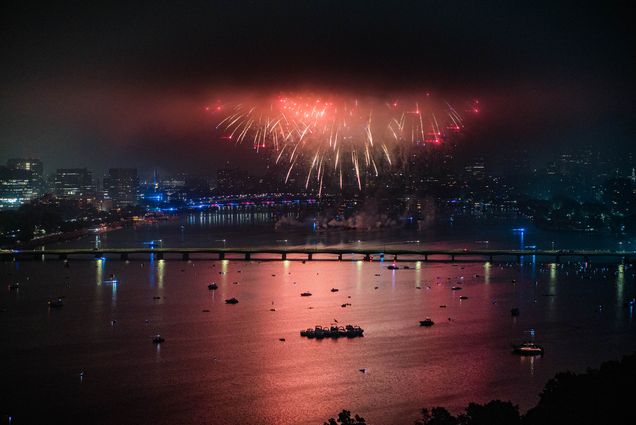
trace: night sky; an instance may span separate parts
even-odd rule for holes
[[[241,151],[215,139],[214,122],[204,111],[206,103],[231,92],[273,92],[301,89],[343,91],[380,96],[403,92],[432,91],[448,98],[480,99],[482,107],[481,118],[469,129],[463,142],[489,155],[522,145],[538,157],[554,147],[564,148],[595,144],[613,149],[628,149],[634,138],[634,88],[633,17],[626,4],[600,2],[592,7],[579,2],[522,2],[385,1],[339,1],[254,1],[156,2],[102,6],[87,2],[42,5],[13,2],[1,6],[0,160],[15,156],[41,157],[48,173],[59,167],[89,167],[100,173],[110,166],[137,166],[143,170],[212,172],[224,163],[250,165]]]

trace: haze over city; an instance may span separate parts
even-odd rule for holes
[[[633,106],[636,99],[633,16],[629,3],[421,1],[208,1],[202,2],[17,2],[2,5],[0,88],[0,344],[0,425],[55,423],[101,424],[340,425],[523,425],[632,423],[636,418],[630,399],[636,379],[636,342],[633,316],[636,303],[636,158]]]

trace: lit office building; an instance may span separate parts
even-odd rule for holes
[[[70,168],[68,169],[58,169],[55,175],[54,182],[54,192],[57,197],[68,199],[93,199],[96,193],[95,186],[93,182],[92,174],[87,168]]]
[[[103,181],[105,195],[113,202],[113,207],[118,208],[137,204],[139,188],[139,180],[137,174],[137,170],[133,168],[111,168]]]

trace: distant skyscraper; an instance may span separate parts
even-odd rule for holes
[[[30,159],[16,158],[12,158],[7,161],[7,167],[12,170],[22,170],[31,171],[35,177],[39,178],[43,178],[43,163],[38,159]]]
[[[7,167],[0,167],[0,209],[10,209],[17,208],[24,203],[35,198],[39,195],[39,185],[40,179],[35,178],[32,171],[23,169],[11,169]]]
[[[92,174],[87,168],[73,168],[69,169],[58,169],[55,175],[54,184],[54,189],[55,195],[62,198],[75,199],[90,199],[95,197],[95,186],[93,183]]]
[[[138,199],[139,183],[136,169],[130,168],[111,168],[104,180],[104,189],[107,195],[112,201],[114,207],[123,207],[136,204]]]

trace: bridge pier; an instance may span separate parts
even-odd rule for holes
[[[282,260],[286,260],[287,259],[287,255],[286,253],[282,253]]]
[[[308,253],[308,258],[307,258],[310,262],[313,258],[313,254],[312,253]]]
[[[370,254],[368,253],[366,253],[364,259],[366,261],[370,261],[371,259]]]
[[[185,261],[189,261],[190,258],[189,253],[185,252],[182,255],[182,260]]]
[[[588,256],[584,256],[583,259],[585,263],[589,263],[590,261],[590,257]]]
[[[451,254],[451,262],[454,262],[455,260],[455,255],[453,254]]]
[[[129,259],[128,253],[122,253],[120,257],[121,261],[128,261],[128,257]]]
[[[164,258],[164,254],[163,252],[160,252],[156,253],[156,258],[159,260],[163,260]]]
[[[397,254],[393,256],[393,260],[395,263],[398,259],[398,255]]]
[[[342,261],[343,257],[343,255],[344,254],[340,253],[338,255],[338,261]]]
[[[427,262],[428,260],[428,254],[424,254],[424,261]]]
[[[245,259],[246,261],[250,261],[251,259],[251,254],[250,252],[246,252],[245,255]]]
[[[68,259],[68,255],[66,254],[59,254],[58,259],[61,260],[66,260]]]
[[[518,263],[520,264],[521,262],[521,255],[518,255],[516,256],[517,262]]]
[[[95,259],[101,259],[103,256],[103,254],[99,253],[95,253],[94,256]]]
[[[220,260],[224,260],[225,258],[225,253],[223,252],[219,252],[218,255],[218,259]]]

